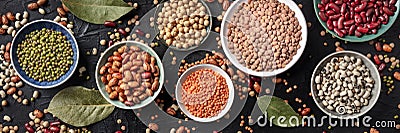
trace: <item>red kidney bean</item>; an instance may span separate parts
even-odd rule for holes
[[[341,6],[340,13],[344,14],[346,11],[346,6],[347,8],[346,3],[343,3]]]
[[[345,26],[349,26],[353,25],[355,21],[353,20],[348,20],[343,23]]]
[[[366,16],[370,17],[369,16],[373,15],[374,10],[375,9],[371,8],[367,10],[366,15]]]
[[[369,23],[371,24],[367,24],[367,27],[370,29],[375,29],[380,25],[377,23]]]
[[[363,34],[364,34],[368,33],[369,29],[367,28],[361,27],[363,26],[358,26],[356,30]]]
[[[334,28],[332,20],[328,19],[330,20],[327,20],[327,26],[329,30],[333,30]]]
[[[355,5],[356,4],[360,4],[361,0],[354,0]]]
[[[349,35],[354,35],[356,28],[355,24],[354,26],[353,24],[349,29]]]
[[[355,31],[355,35],[358,37],[362,37],[364,35],[362,33],[356,30]]]
[[[367,21],[366,13],[365,12],[361,12],[360,15],[362,19],[363,23],[366,23]]]
[[[340,37],[343,37],[344,35],[344,33],[340,30],[338,28],[334,28],[334,32]]]
[[[355,12],[360,12],[364,10],[367,6],[367,1],[366,3],[365,1],[360,4],[362,5],[359,5],[356,7],[354,9]]]
[[[329,4],[325,4],[325,8],[324,6],[325,11],[329,10]]]
[[[108,45],[110,47],[114,44],[113,40],[109,40]]]
[[[397,3],[397,0],[390,0],[389,3],[391,5],[393,5]]]
[[[105,21],[104,26],[107,27],[116,27],[116,24],[114,22],[110,21]]]
[[[360,15],[359,14],[355,14],[354,18],[355,22],[359,24],[360,23],[362,23],[362,19]]]
[[[347,31],[348,30],[343,29],[341,30],[340,30],[344,35],[344,36],[348,34]]]
[[[372,34],[376,34],[377,33],[377,29],[372,29],[371,32]]]
[[[381,71],[379,72],[383,71],[386,66],[386,64],[385,63],[381,63],[378,68],[378,71]]]
[[[338,27],[338,21],[333,21],[333,25],[334,27]]]
[[[55,122],[51,122],[50,125],[51,126],[56,126],[60,125],[60,122],[58,121],[53,121]]]
[[[324,12],[320,12],[318,13],[322,21],[327,21],[328,19],[325,14]]]
[[[328,10],[327,12],[326,10],[326,15],[329,16],[335,15],[336,13],[332,10]]]
[[[383,9],[382,9],[384,13],[390,16],[394,15],[394,12],[392,11],[387,7],[383,7]]]
[[[328,4],[330,0],[321,0],[322,4]]]
[[[57,133],[59,133],[60,129],[60,128],[55,126],[51,126],[50,129],[50,131]]]
[[[389,4],[388,0],[384,0],[383,3],[384,6],[387,7],[389,6]]]
[[[371,2],[368,2],[366,9],[373,8],[374,6],[373,2],[369,1]]]
[[[397,7],[395,6],[391,6],[389,7],[392,12],[393,12],[397,11]]]
[[[339,26],[336,26],[340,29],[343,29],[344,28],[343,23],[345,18],[343,17],[345,16],[343,16],[339,18],[337,24]]]
[[[348,12],[344,14],[344,16],[346,20],[350,20],[351,18],[350,13]]]
[[[24,126],[29,133],[34,133],[34,129],[28,124],[30,123],[25,123]]]
[[[135,30],[135,33],[140,36],[144,36],[144,32],[140,29],[136,29],[138,30]]]
[[[340,0],[338,1],[333,2],[337,5],[341,5],[343,2]]]
[[[118,32],[124,36],[127,36],[127,33],[124,29],[120,28],[119,27]]]
[[[328,5],[330,9],[331,8],[334,12],[339,13],[340,13],[340,9],[337,5],[333,3],[329,3]]]
[[[338,20],[339,19],[341,15],[340,14],[336,14],[336,15],[329,16],[329,19],[334,20]]]
[[[325,6],[319,3],[317,6],[320,11],[325,11],[324,7]]]
[[[382,1],[376,1],[377,8],[378,7],[379,7],[383,5]],[[376,7],[375,6],[375,8],[376,8]]]
[[[374,58],[374,62],[376,65],[380,65],[381,64],[381,60],[380,62],[378,55],[374,55],[373,60]]]

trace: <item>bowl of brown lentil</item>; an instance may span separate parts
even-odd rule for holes
[[[240,70],[249,74],[261,77],[271,77],[284,72],[293,66],[301,56],[306,45],[307,37],[307,28],[306,21],[302,12],[295,2],[286,0],[267,0],[263,1],[241,0],[237,0],[231,4],[224,17],[221,26],[220,36],[223,49],[229,60]]]
[[[10,51],[11,62],[14,67],[15,71],[23,81],[34,87],[44,89],[56,87],[67,81],[73,74],[77,66],[79,58],[79,51],[77,43],[74,37],[64,26],[49,20],[38,20],[27,24],[18,31],[15,38],[13,39]]]
[[[212,19],[211,12],[206,3],[202,0],[171,0],[160,4],[156,7],[156,11],[154,15],[155,20],[154,25],[155,23],[154,29],[158,32],[158,36],[166,46],[176,50],[182,51],[186,51],[191,50],[196,48],[204,42],[208,36],[211,30],[212,24]]]
[[[154,100],[160,92],[164,82],[164,69],[162,63],[157,54],[152,48],[142,43],[134,41],[124,41],[115,44],[107,49],[101,57],[97,64],[95,73],[96,83],[103,97],[110,103],[122,109],[138,109],[146,106],[154,101]]]
[[[220,68],[214,65],[206,64],[201,64],[192,67],[185,71],[179,79],[177,83],[175,93],[178,105],[185,115],[194,120],[200,122],[210,122],[215,121],[223,117],[227,113],[228,113],[233,103],[234,97],[234,89],[233,84],[228,74]]]

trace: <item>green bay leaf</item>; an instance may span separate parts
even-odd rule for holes
[[[261,111],[265,113],[266,111],[268,120],[271,120],[272,116],[273,117],[272,122],[274,125],[282,127],[294,127],[299,126],[302,120],[302,117],[292,109],[293,108],[282,99],[275,96],[271,96],[265,95],[258,98],[257,103]],[[284,120],[277,119],[282,116],[286,119]],[[298,119],[296,121],[295,117],[296,118]],[[293,117],[292,119],[290,118]]]
[[[114,21],[118,19],[129,12],[134,8],[130,6],[122,0],[62,0],[63,3],[70,11],[73,14],[84,21],[96,24],[102,24],[106,21]]]
[[[110,115],[113,111],[115,107],[107,102],[102,96],[98,90],[91,90],[81,86],[74,86],[63,89],[54,96],[49,105],[48,111],[57,117],[64,122],[74,126],[79,127],[86,126],[95,123],[104,119]]]

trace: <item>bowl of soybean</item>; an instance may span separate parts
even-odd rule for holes
[[[13,40],[10,50],[10,56],[13,67],[20,78],[32,87],[44,89],[53,88],[62,84],[68,80],[73,74],[78,65],[79,55],[79,50],[77,42],[72,34],[64,26],[49,20],[38,20],[29,23],[20,29]]]

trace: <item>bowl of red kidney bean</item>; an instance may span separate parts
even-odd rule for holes
[[[316,15],[318,19],[324,28],[330,33],[336,37],[346,41],[355,42],[363,42],[371,40],[376,38],[385,33],[392,25],[395,21],[398,15],[400,2],[396,0],[314,0],[314,7]]]
[[[159,94],[163,84],[164,78],[164,72],[162,63],[155,51],[145,44],[133,41],[123,41],[115,44],[106,50],[97,63],[95,75],[97,86],[103,97],[110,103],[122,109],[138,109],[144,107],[152,102],[157,96]]]

